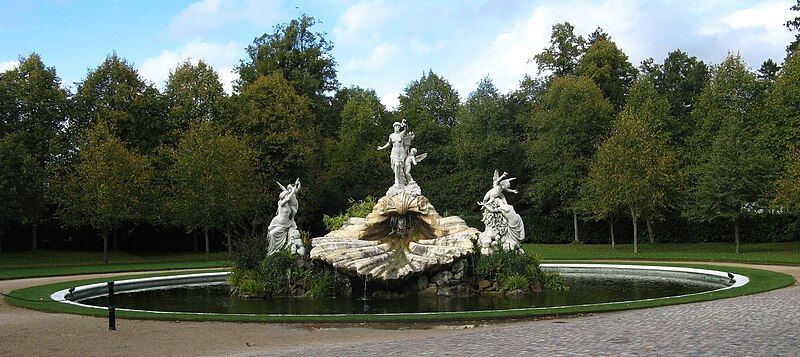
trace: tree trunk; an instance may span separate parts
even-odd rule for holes
[[[612,220],[608,220],[609,225],[610,227],[611,241],[612,249],[615,249],[615,240],[614,223]]]
[[[226,229],[226,234],[228,250],[229,254],[233,253],[232,252],[231,232],[230,226],[229,224]]]
[[[195,252],[199,252],[199,246],[198,242],[199,238],[199,232],[196,228],[192,233],[192,251]]]
[[[735,253],[739,255],[740,249],[740,245],[739,226],[739,219],[736,219],[734,223],[735,227]]]
[[[38,224],[34,223],[32,226],[31,231],[32,247],[32,251],[37,251],[38,247]]]
[[[635,210],[631,209],[631,217],[633,225],[633,233],[634,253],[638,253],[638,233],[637,220],[637,216],[634,211]]]
[[[649,215],[646,219],[647,230],[648,230],[649,241],[651,244],[655,243],[653,231],[652,226],[652,219]]]
[[[116,227],[112,232],[112,249],[115,253],[116,252],[119,250],[118,239],[118,230]]]
[[[109,264],[108,263],[108,229],[103,228],[102,230],[103,248],[103,260],[105,265]]]
[[[578,227],[578,223],[577,214],[576,212],[573,212],[574,233],[574,242],[576,243],[580,243]]]
[[[208,227],[204,225],[205,248],[206,258],[207,261],[210,261],[210,257],[209,240]]]

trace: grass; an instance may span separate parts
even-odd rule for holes
[[[204,253],[177,253],[151,252],[141,253],[119,252],[109,252],[109,264],[104,266],[101,252],[51,251],[42,251],[30,252],[21,252],[3,253],[0,262],[0,280],[36,277],[58,276],[97,273],[104,273],[199,268],[214,268],[225,267],[229,264],[227,252],[218,252],[210,254],[208,262]]]
[[[785,274],[756,269],[737,267],[725,267],[724,270],[748,276],[751,280],[749,284],[738,288],[718,291],[704,294],[621,303],[601,304],[585,306],[572,306],[560,308],[528,309],[479,312],[428,314],[423,315],[415,314],[359,314],[327,316],[244,315],[211,314],[197,315],[181,313],[159,313],[116,311],[117,317],[132,319],[228,321],[279,322],[375,322],[482,320],[520,318],[532,318],[544,316],[570,315],[654,307],[711,300],[745,295],[772,290],[791,285],[796,281],[793,277]],[[52,292],[78,285],[107,281],[109,277],[36,286],[18,290],[5,297],[7,303],[36,310],[54,312],[62,312],[101,317],[107,316],[106,310],[86,308],[54,302],[49,297]],[[673,266],[681,266],[711,269],[720,268],[701,264],[669,264]],[[166,274],[145,274],[137,277],[164,275]]]
[[[731,243],[667,243],[639,244],[639,253],[633,254],[633,244],[616,244],[616,249],[612,249],[610,244],[523,244],[524,249],[531,254],[539,254],[543,260],[640,260],[675,261],[732,262],[738,262],[754,264],[791,265],[800,265],[800,241],[779,243],[760,243],[740,244],[740,254],[735,254],[735,245]]]

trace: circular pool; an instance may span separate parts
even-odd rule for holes
[[[676,298],[713,292],[742,286],[750,282],[746,276],[734,274],[732,280],[727,272],[693,268],[636,265],[584,264],[542,264],[543,269],[558,271],[570,287],[569,291],[552,291],[514,296],[433,297],[378,298],[364,299],[358,296],[345,298],[287,298],[253,299],[231,296],[227,283],[228,272],[196,274],[121,280],[115,282],[115,305],[118,311],[134,311],[160,314],[173,313],[202,315],[213,314],[248,316],[258,315],[271,316],[334,316],[363,314],[378,315],[453,314],[494,311],[533,311],[547,309],[566,309],[582,306],[628,304],[633,302]],[[96,283],[57,291],[50,296],[54,300],[93,309],[106,309],[108,302],[107,283]]]

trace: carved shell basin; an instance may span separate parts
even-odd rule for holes
[[[402,192],[391,197],[381,197],[367,218],[351,218],[339,229],[312,240],[311,258],[323,261],[338,269],[359,275],[381,280],[399,280],[441,266],[451,264],[458,258],[473,253],[473,242],[480,232],[476,229],[469,227],[459,216],[441,217],[424,196],[413,196]],[[405,222],[398,225],[398,221]]]

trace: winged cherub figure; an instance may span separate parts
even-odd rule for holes
[[[404,164],[404,175],[406,180],[406,184],[410,184],[415,182],[412,177],[410,173],[411,171],[412,165],[417,165],[421,161],[427,157],[427,153],[424,153],[417,155],[417,148],[411,148],[409,153],[410,154],[406,156]]]
[[[518,193],[517,190],[510,189],[510,182],[516,178],[503,179],[509,174],[505,171],[501,176],[498,171],[499,170],[495,170],[493,176],[493,186],[485,195],[483,199],[483,203],[488,204],[492,204],[495,200],[499,200],[503,204],[507,204],[507,201],[505,197],[503,192]]]

